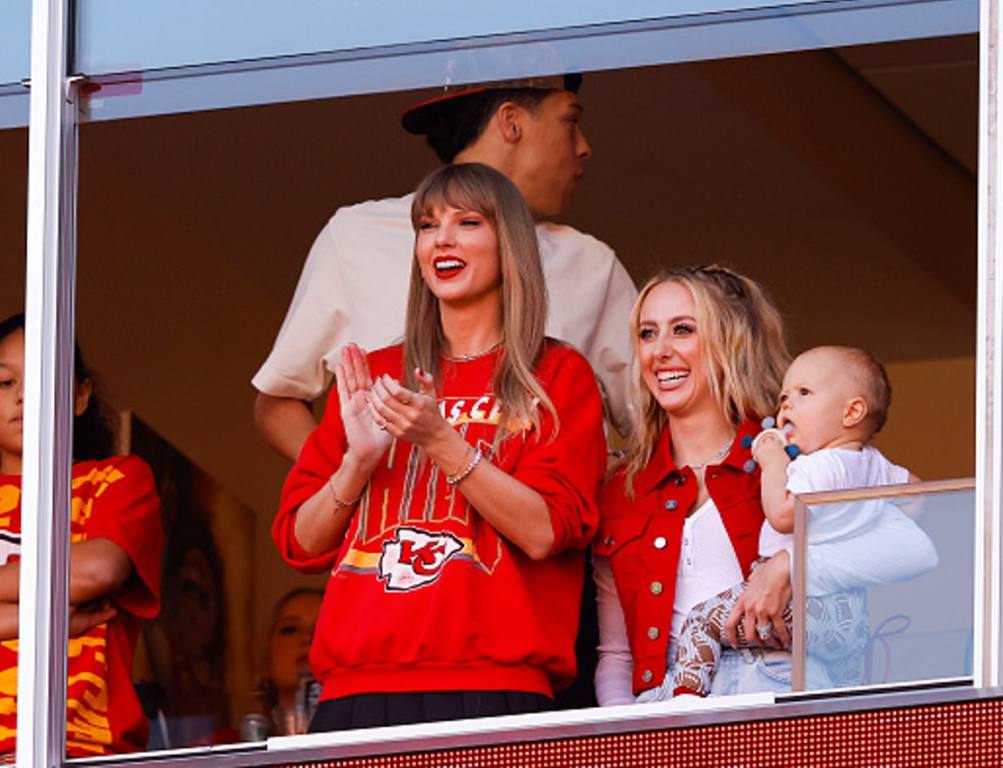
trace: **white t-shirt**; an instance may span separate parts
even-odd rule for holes
[[[910,471],[891,462],[873,446],[865,446],[860,450],[836,447],[800,455],[787,466],[787,490],[795,494],[863,488],[908,483]],[[809,510],[807,541],[809,545],[838,541],[862,535],[876,524],[879,515],[889,507],[883,499],[829,504]],[[782,549],[790,551],[793,542],[792,535],[778,533],[768,521],[764,521],[759,543],[759,556],[770,557]]]
[[[342,347],[351,340],[368,350],[385,347],[402,339],[414,243],[410,212],[413,195],[365,202],[338,210],[318,235],[310,251],[286,317],[270,355],[252,381],[261,393],[314,401],[328,386]],[[614,425],[623,433],[629,432],[629,375],[632,352],[628,318],[638,290],[609,246],[568,226],[540,222],[536,228],[549,299],[549,315],[545,334],[571,344],[589,360],[605,392]]]
[[[674,600],[670,639],[678,638],[689,611],[696,605],[743,581],[742,571],[714,500],[708,499],[703,505],[685,519],[683,529]]]

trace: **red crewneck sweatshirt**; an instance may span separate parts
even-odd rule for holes
[[[395,440],[378,466],[357,507],[343,541],[320,556],[311,556],[298,545],[293,532],[298,507],[316,493],[336,470],[347,448],[336,388],[332,388],[323,421],[308,440],[284,487],[272,535],[285,561],[306,572],[331,571],[310,655],[312,669],[323,685],[322,700],[360,693],[465,690],[516,690],[550,695],[575,677],[574,654],[586,548],[597,525],[596,497],[606,465],[601,401],[592,371],[585,358],[569,347],[549,340],[534,373],[557,409],[560,427],[555,437],[550,413],[541,407],[541,430],[521,430],[505,439],[494,456],[491,443],[505,408],[492,394],[492,379],[499,352],[462,362],[442,359],[440,409],[447,420],[488,460],[543,496],[549,510],[555,540],[550,557],[534,562],[496,532],[463,497],[461,486],[449,487],[442,470],[406,441]],[[372,374],[402,378],[402,348],[398,345],[368,355]]]

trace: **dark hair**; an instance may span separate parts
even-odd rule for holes
[[[83,358],[79,345],[74,343],[74,374],[77,386],[89,380],[94,388],[85,411],[73,420],[73,459],[77,461],[104,458],[116,454],[117,418],[104,404],[96,391],[95,378]],[[25,318],[23,313],[18,313],[0,321],[0,341],[14,333],[25,329]]]
[[[545,98],[556,91],[551,89],[531,88],[503,88],[486,90],[443,102],[429,119],[426,141],[443,163],[452,163],[457,154],[472,144],[482,133],[489,120],[504,102],[513,102],[534,113]]]

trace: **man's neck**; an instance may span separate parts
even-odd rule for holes
[[[509,170],[504,147],[497,147],[485,137],[482,137],[459,152],[454,158],[453,163],[480,163],[491,167],[507,175]]]
[[[499,145],[486,136],[482,136],[481,138],[457,154],[453,161],[455,163],[481,163],[501,172],[519,187],[519,176],[514,154],[509,145],[503,144]],[[535,220],[539,221],[544,219],[532,206],[529,199],[527,201]],[[526,192],[520,186],[520,192],[526,197]]]

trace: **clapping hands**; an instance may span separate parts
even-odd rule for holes
[[[342,352],[342,362],[337,367],[338,392],[341,403],[341,415],[350,449],[364,459],[377,459],[385,452],[393,438],[399,438],[424,447],[451,428],[439,412],[433,377],[429,374],[416,369],[420,391],[411,391],[390,375],[384,374],[373,380],[364,351],[355,344],[348,344]]]
[[[392,436],[374,420],[369,405],[373,384],[365,352],[354,343],[350,343],[341,352],[341,363],[336,366],[336,381],[340,404],[340,413],[349,448],[363,464],[374,464],[392,443]]]

